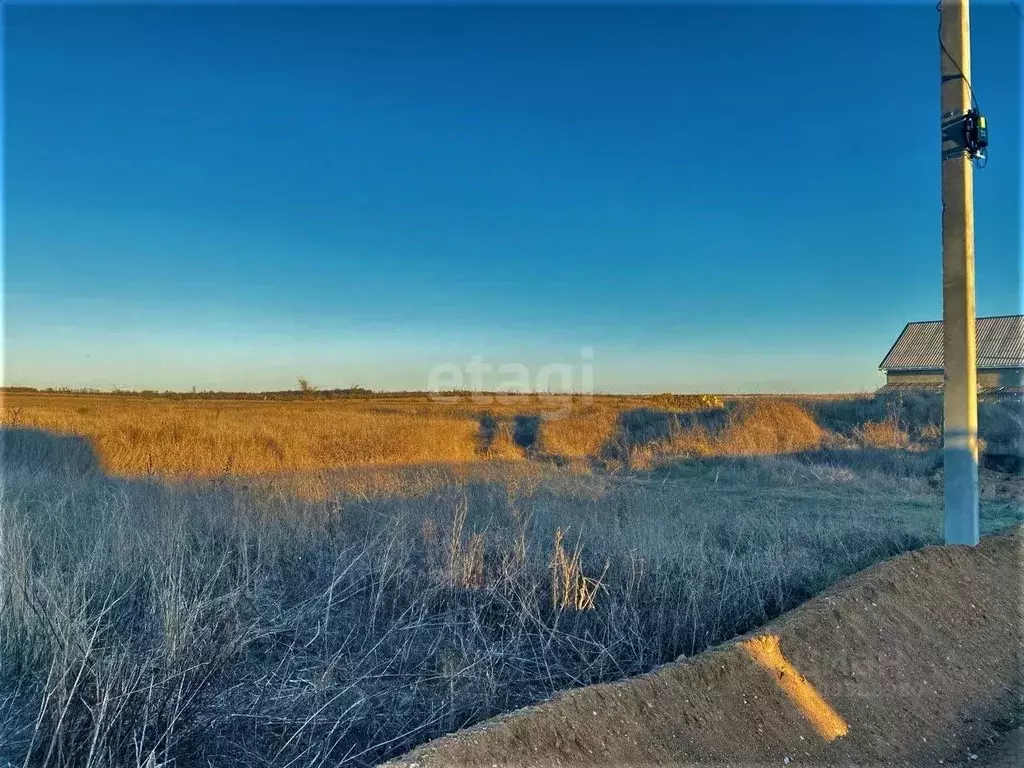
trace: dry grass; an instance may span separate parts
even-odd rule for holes
[[[773,455],[813,450],[829,444],[885,450],[933,450],[941,444],[941,400],[923,395],[868,398],[740,398],[727,402],[711,396],[596,397],[586,404],[566,397],[505,397],[489,403],[461,399],[451,405],[413,396],[352,399],[241,400],[185,399],[31,393],[7,393],[0,424],[43,429],[86,438],[95,448],[106,471],[123,476],[218,476],[273,477],[276,484],[291,487],[309,500],[329,498],[335,472],[349,468],[386,467],[388,472],[351,474],[345,482],[361,484],[368,495],[395,491],[398,468],[429,465],[521,462],[538,456],[559,457],[579,471],[589,471],[601,461],[646,468],[681,457]],[[1019,404],[981,403],[981,435],[996,451],[1019,451],[1024,442]],[[421,474],[413,482],[423,485]]]
[[[5,493],[0,512],[0,756],[20,765],[101,768],[184,765],[253,766],[368,766],[442,733],[548,697],[558,689],[627,677],[748,630],[875,559],[936,539],[940,500],[917,496],[901,508],[898,497],[856,480],[856,491],[837,497],[833,484],[762,459],[711,469],[690,466],[686,477],[569,475],[540,462],[479,462],[461,479],[454,468],[429,491],[405,494],[400,484],[372,498],[337,487],[326,502],[304,502],[291,494],[248,491],[226,482],[178,483],[107,478],[81,460],[82,442],[37,435],[4,441]]]
[[[748,399],[693,413],[654,408],[650,401],[604,399],[561,420],[537,420],[537,404],[447,407],[421,400],[245,402],[25,395],[5,402],[4,421],[71,433],[57,436],[30,430],[0,430],[4,475],[0,523],[0,765],[154,768],[158,766],[369,766],[439,734],[536,701],[567,687],[619,679],[749,630],[878,558],[940,539],[942,499],[927,479],[935,473],[935,453],[864,446],[891,412],[916,440],[935,431],[933,402],[819,401]],[[564,471],[544,454],[594,458],[615,454],[664,464],[656,474]],[[1002,406],[985,410],[983,430],[1010,446],[1020,434]],[[1020,518],[1021,510],[1004,500],[981,507],[986,531]],[[131,479],[106,477],[86,441],[102,452],[102,465]],[[524,451],[524,434],[539,423],[537,444]],[[184,473],[218,477],[183,481]],[[714,458],[680,462],[684,454]]]
[[[564,418],[544,420],[541,429],[541,447],[544,453],[572,458],[595,457],[616,438],[620,414],[618,410],[607,408],[593,408],[581,413],[574,413]]]
[[[526,456],[523,448],[515,442],[514,431],[514,424],[506,419],[494,423],[493,433],[488,440],[484,453],[485,458],[493,460],[523,460]]]
[[[858,427],[855,431],[856,437],[861,444],[867,447],[897,449],[906,448],[910,443],[909,432],[900,424],[895,416],[891,415],[884,420],[880,421],[869,421]],[[933,439],[937,430],[929,430],[927,436]]]
[[[270,472],[305,471],[368,465],[388,465],[470,461],[477,458],[478,421],[467,415],[449,415],[441,406],[428,413],[359,406],[329,401],[262,402],[242,401],[179,401],[101,396],[8,395],[3,414],[3,424],[85,436],[95,445],[105,470],[122,476],[258,474]]]
[[[463,398],[453,403],[440,403],[423,396],[347,399],[231,400],[32,393],[6,393],[0,424],[41,429],[85,437],[98,453],[104,471],[123,476],[244,476],[290,489],[309,501],[329,499],[343,469],[360,470],[343,477],[345,487],[371,496],[392,493],[425,493],[446,475],[442,465],[508,464],[538,457],[559,457],[575,470],[589,473],[594,466],[626,465],[642,470],[683,457],[770,456],[811,451],[828,444],[891,451],[931,451],[941,444],[941,399],[924,395],[847,398],[738,398],[728,402],[708,395],[599,396],[586,403],[563,397],[507,397],[488,403]],[[982,438],[995,452],[1020,452],[1024,443],[1020,403],[982,402],[979,411]],[[403,467],[418,467],[415,477],[399,471]]]
[[[826,434],[807,411],[792,401],[779,399],[760,399],[743,403],[733,411],[725,431],[715,443],[716,452],[727,455],[774,455],[809,450],[820,447],[826,438]]]
[[[597,595],[603,586],[602,582],[607,574],[610,564],[606,562],[600,577],[595,578],[586,576],[583,571],[582,562],[582,548],[579,541],[571,553],[566,551],[564,543],[565,532],[559,527],[555,533],[554,552],[550,567],[552,575],[551,595],[553,608],[557,610],[567,610],[586,611],[594,609]]]
[[[506,399],[493,403],[440,403],[424,398],[341,400],[243,400],[181,399],[30,393],[7,393],[0,425],[32,428],[85,437],[95,446],[105,471],[122,476],[214,476],[317,471],[353,467],[414,465],[432,463],[525,459],[524,441],[534,439],[541,452],[571,458],[596,457],[617,438],[621,415],[637,405],[665,398],[602,398],[586,406],[564,397]],[[677,405],[711,402],[707,397],[679,397]],[[536,420],[538,433],[531,438],[522,426]]]
[[[450,588],[481,589],[485,587],[484,559],[485,537],[483,533],[466,533],[466,523],[468,511],[468,500],[464,497],[457,501],[453,516],[444,535],[433,517],[423,518],[422,531],[425,567],[437,582]]]
[[[630,446],[630,464],[636,468],[647,468],[683,456],[769,456],[811,450],[821,447],[827,439],[827,434],[806,410],[792,400],[761,398],[741,401],[725,412],[716,410],[698,412],[687,419],[669,418],[660,429],[649,429],[656,436],[649,440],[643,439],[644,425],[637,429],[642,436]]]

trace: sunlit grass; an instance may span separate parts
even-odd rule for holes
[[[747,631],[874,560],[942,537],[942,497],[936,481],[936,410],[931,402],[748,400],[703,403],[696,411],[653,398],[606,398],[546,420],[532,404],[440,404],[426,400],[173,401],[157,398],[8,396],[3,429],[4,503],[0,507],[0,757],[31,765],[133,766],[190,765],[371,765],[424,740],[571,687],[626,677]],[[985,531],[1019,520],[1024,512],[1012,493],[986,498],[983,482],[982,523]],[[984,411],[983,430],[1005,445],[1017,438],[1001,407]]]
[[[450,415],[440,408],[426,414],[353,407],[346,404],[309,401],[282,402],[218,401],[188,402],[138,398],[59,396],[9,396],[4,413],[4,423],[84,436],[94,444],[106,471],[123,476],[256,474],[268,472],[307,471],[357,466],[476,460],[478,421],[467,415]]]

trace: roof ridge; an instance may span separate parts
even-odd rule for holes
[[[984,316],[976,316],[976,321],[981,320],[991,320],[998,319],[1019,318],[1024,319],[1024,314],[1014,313],[1009,314]],[[942,318],[935,320],[910,321],[906,325],[918,325],[940,323],[944,322]]]
[[[879,365],[880,370],[941,370],[943,365],[943,320],[908,322]],[[1020,332],[1024,324],[1024,314],[981,316],[977,320],[977,365],[980,370],[1006,367],[1017,368],[1024,367],[1024,333]]]

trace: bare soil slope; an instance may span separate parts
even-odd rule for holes
[[[617,683],[569,691],[541,704],[429,743],[389,765],[410,766],[767,765],[913,765],[966,764],[996,734],[995,724],[1015,710],[1021,696],[1022,668],[1021,558],[1024,532],[1018,530],[986,539],[976,548],[926,548],[879,564],[847,580],[754,633],[687,660],[663,666],[650,674]],[[749,641],[777,636],[784,658],[776,667],[756,663]],[[822,722],[837,717],[844,735],[824,737]]]

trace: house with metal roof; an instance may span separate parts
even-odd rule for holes
[[[886,373],[886,384],[881,390],[913,389],[941,390],[944,381],[943,348],[943,321],[909,322],[878,367]],[[1024,314],[976,318],[977,375],[979,388],[982,392],[1024,387]]]

